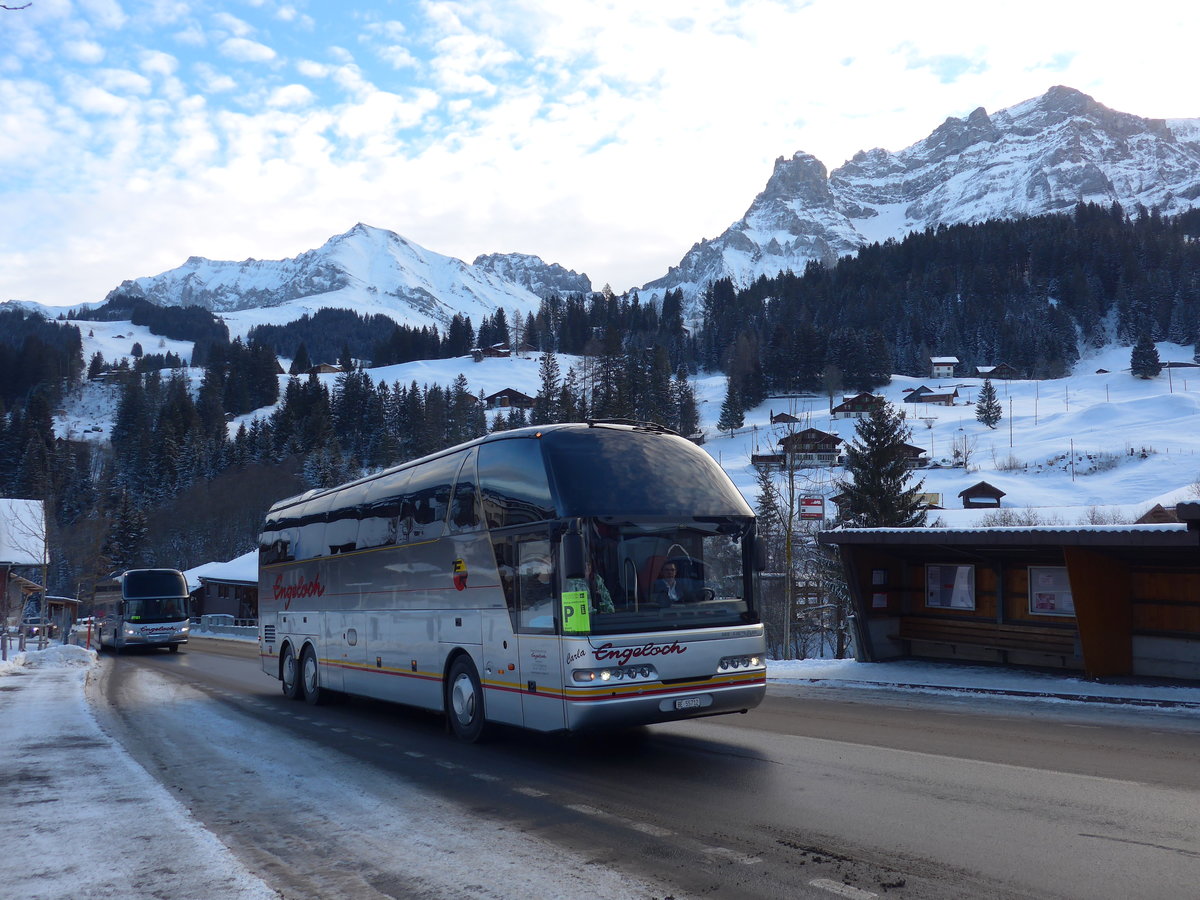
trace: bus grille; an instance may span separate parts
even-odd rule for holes
[[[263,625],[263,633],[264,643],[273,644],[276,638],[276,625]]]

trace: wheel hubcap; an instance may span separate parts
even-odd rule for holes
[[[463,674],[456,679],[452,688],[452,705],[456,716],[460,723],[469,725],[475,714],[476,699],[473,685],[469,676]]]

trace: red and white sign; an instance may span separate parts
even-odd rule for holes
[[[824,499],[820,497],[809,497],[800,499],[800,518],[803,520],[822,520],[825,518],[824,511]]]

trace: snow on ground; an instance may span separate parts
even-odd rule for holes
[[[1071,525],[1096,518],[1131,522],[1156,504],[1195,499],[1200,467],[1200,368],[1165,369],[1155,379],[1137,379],[1129,374],[1130,348],[1113,346],[1083,358],[1070,376],[1050,381],[994,381],[1004,418],[991,430],[976,421],[974,405],[982,378],[933,379],[898,376],[878,392],[905,410],[912,429],[911,441],[941,466],[917,471],[927,492],[941,494],[943,509],[930,517],[950,527],[967,527],[989,517],[989,510],[962,510],[959,492],[983,479],[1005,492],[1003,508],[1032,511],[1042,522]],[[812,426],[853,441],[856,419],[831,420],[828,396],[774,397],[745,414],[745,425],[731,436],[715,429],[727,384],[723,374],[702,374],[693,380],[708,452],[720,462],[752,505],[758,492],[750,454],[775,452],[786,427],[770,425],[771,413],[788,412]],[[540,387],[538,356],[473,361],[468,357],[421,361],[367,370],[377,382],[445,386],[464,375],[472,393],[488,395],[509,387],[534,396]],[[59,434],[107,441],[116,400],[112,387],[88,384],[55,421]],[[190,344],[162,340],[128,323],[83,323],[85,360],[98,349],[109,360],[127,352],[136,339],[148,353],[172,351],[189,357]],[[935,389],[959,389],[959,404],[951,407],[903,403],[908,390],[923,384]],[[805,469],[805,490],[812,495],[831,496],[838,469]],[[1157,348],[1162,361],[1191,362],[1193,347],[1160,342]],[[951,466],[955,444],[970,448],[970,470]],[[229,432],[273,411],[268,407],[232,420]],[[558,356],[561,373],[583,366],[580,357]],[[338,375],[317,376],[332,389]],[[198,386],[201,371],[193,368],[188,374]],[[280,376],[281,394],[288,376]]]

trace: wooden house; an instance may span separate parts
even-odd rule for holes
[[[931,371],[931,378],[937,379],[944,378],[954,378],[956,366],[959,364],[959,358],[951,356],[930,357]]]
[[[485,408],[490,411],[513,408],[530,409],[534,403],[534,398],[510,388],[506,388],[484,398]]]
[[[985,481],[981,481],[961,491],[958,495],[962,500],[963,508],[969,509],[980,508],[999,508],[1001,504],[1001,499],[1006,493]]]
[[[775,414],[771,410],[770,419],[771,424],[797,424],[801,421],[797,417],[785,412]]]
[[[790,457],[790,461],[798,465],[836,465],[840,459],[840,446],[843,442],[839,436],[813,428],[807,428],[795,433],[787,435],[779,441],[779,447]]]
[[[1019,378],[1020,376],[1016,369],[1006,363],[1001,363],[991,366],[976,366],[977,377],[998,380],[1010,380]]]
[[[875,409],[885,402],[884,398],[865,392],[849,397],[844,397],[842,403],[835,406],[831,409],[831,415],[833,419],[855,418],[861,418],[869,415]]]
[[[903,399],[904,403],[916,403],[953,406],[957,400],[959,395],[956,387],[949,392],[935,391],[923,385],[909,392]]]

